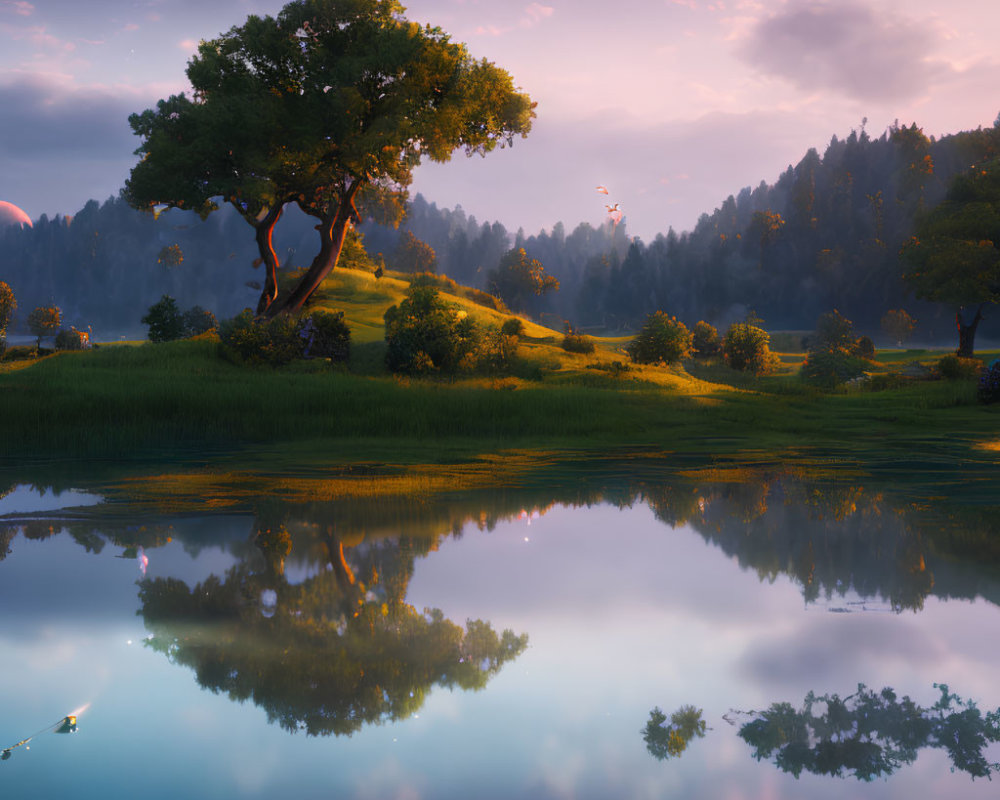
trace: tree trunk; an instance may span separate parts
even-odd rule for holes
[[[977,327],[982,318],[982,314],[983,304],[979,304],[974,317],[970,324],[965,324],[962,318],[962,307],[956,311],[956,323],[959,335],[959,347],[957,351],[957,356],[965,358],[973,358],[974,339]]]
[[[346,191],[334,211],[325,213],[316,227],[321,239],[320,251],[313,260],[308,270],[290,295],[282,301],[271,303],[264,313],[265,317],[272,318],[281,313],[293,314],[299,311],[323,280],[336,265],[340,255],[349,225],[357,219],[353,201],[361,182],[355,181]]]
[[[255,237],[260,255],[266,270],[266,280],[256,310],[257,315],[262,315],[276,298],[278,293],[276,274],[278,266],[278,260],[273,245],[273,231],[283,211],[283,204],[279,203],[266,214],[264,218],[255,224]]]

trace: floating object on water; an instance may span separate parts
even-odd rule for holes
[[[140,546],[138,549],[137,562],[142,575],[145,577],[148,565],[148,558],[144,552],[143,548]]]

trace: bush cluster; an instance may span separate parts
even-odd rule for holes
[[[711,358],[717,356],[721,350],[721,341],[717,329],[706,321],[698,321],[692,329],[692,345],[693,355],[698,358]]]
[[[779,362],[777,357],[770,351],[769,344],[770,339],[768,333],[755,325],[745,322],[732,324],[726,334],[722,347],[724,359],[731,368],[757,375],[764,375],[773,371]]]
[[[480,333],[465,311],[457,311],[443,300],[435,287],[427,285],[411,285],[404,300],[397,306],[392,306],[384,313],[386,346],[385,364],[391,372],[410,374],[426,374],[434,372],[452,373],[473,367]]]
[[[993,361],[990,365],[983,370],[980,377],[977,392],[978,399],[983,403],[990,404],[1000,402],[1000,359]]]
[[[168,295],[163,295],[160,300],[149,308],[146,315],[141,319],[141,323],[148,326],[148,339],[156,344],[196,336],[217,328],[218,324],[214,314],[196,305],[187,311],[181,312],[174,298]]]
[[[61,329],[55,338],[54,345],[56,350],[83,350],[83,339],[79,331],[73,327],[66,329]]]
[[[349,356],[350,332],[341,314],[317,311],[297,319],[282,315],[270,320],[257,320],[248,308],[240,314],[220,325],[220,337],[226,354],[237,363],[281,366],[301,358],[325,358],[335,362],[346,360]]]
[[[873,341],[867,336],[854,338],[853,323],[835,310],[819,317],[815,334],[808,338],[809,353],[800,373],[803,380],[813,385],[830,389],[861,376],[871,367],[876,354]]]
[[[568,352],[583,354],[589,354],[595,352],[595,343],[591,338],[585,335],[571,332],[567,332],[564,336],[561,344],[562,348]]]
[[[692,335],[685,325],[674,317],[668,317],[663,311],[657,311],[647,317],[645,322],[639,333],[625,349],[635,363],[661,363],[668,364],[676,362],[688,356],[692,351]]]
[[[953,380],[971,380],[980,377],[984,366],[981,360],[973,358],[965,358],[952,354],[942,357],[936,365],[942,378]]]

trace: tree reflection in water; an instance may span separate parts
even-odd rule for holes
[[[682,755],[692,738],[703,738],[708,727],[702,717],[702,710],[686,704],[671,715],[669,725],[666,716],[658,706],[650,712],[650,718],[642,733],[648,752],[659,760],[664,760]]]
[[[974,703],[949,692],[948,685],[936,684],[941,696],[931,707],[923,708],[905,696],[900,699],[891,687],[876,692],[861,684],[855,693],[842,699],[836,694],[817,696],[810,692],[799,710],[788,703],[775,703],[763,712],[746,712],[754,718],[740,727],[738,735],[753,748],[753,755],[757,760],[770,759],[780,769],[798,777],[803,771],[821,775],[841,776],[847,774],[864,781],[891,775],[901,766],[912,763],[921,747],[945,749],[955,770],[967,772],[973,777],[989,777],[1000,768],[1000,764],[989,762],[983,752],[989,744],[1000,741],[1000,709],[983,714]]]
[[[505,630],[498,635],[487,621],[469,620],[464,628],[448,620],[437,609],[420,612],[404,601],[415,554],[412,542],[404,537],[351,548],[351,559],[346,558],[343,543],[329,529],[316,540],[326,568],[296,585],[285,580],[283,565],[289,538],[266,530],[256,540],[266,556],[255,571],[246,560],[232,568],[221,581],[216,575],[192,588],[174,578],[145,579],[140,582],[141,613],[152,635],[147,644],[176,662],[193,668],[200,686],[239,701],[251,700],[266,711],[269,720],[290,731],[302,730],[311,735],[350,735],[369,723],[382,723],[408,717],[420,708],[433,685],[479,690],[508,662],[525,650],[528,637]]]

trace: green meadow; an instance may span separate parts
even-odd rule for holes
[[[343,311],[352,331],[352,356],[346,366],[306,360],[284,368],[248,367],[227,361],[216,336],[163,344],[131,342],[0,364],[0,448],[6,468],[61,460],[102,462],[109,470],[124,464],[246,459],[259,463],[263,452],[274,463],[377,463],[422,464],[469,461],[500,452],[600,453],[649,450],[702,464],[761,465],[861,471],[962,488],[990,493],[1000,451],[1000,409],[977,403],[975,380],[910,379],[909,373],[933,375],[934,364],[946,351],[879,351],[871,385],[824,392],[806,385],[796,375],[805,355],[787,347],[800,337],[775,334],[773,343],[786,346],[776,373],[759,379],[730,369],[720,362],[687,362],[669,367],[631,365],[623,349],[629,338],[596,338],[594,354],[571,354],[561,349],[562,334],[527,321],[512,371],[502,375],[417,378],[394,377],[384,370],[382,313],[404,296],[408,280],[392,273],[378,280],[370,273],[340,269],[331,276],[313,307]],[[510,315],[479,305],[456,286],[445,298],[486,324],[499,324]]]

